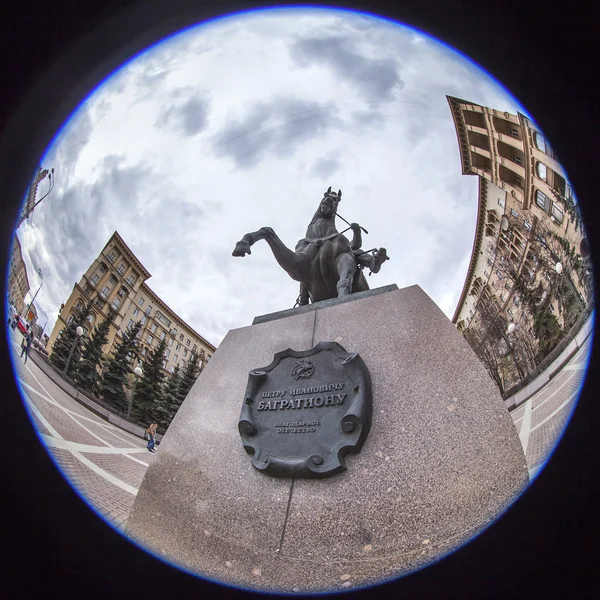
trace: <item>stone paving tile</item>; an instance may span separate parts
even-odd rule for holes
[[[46,435],[50,435],[50,434],[47,428],[43,425],[39,419],[32,411],[28,411],[28,413],[32,421],[35,428],[38,432]]]
[[[92,471],[73,456],[70,451],[61,449],[51,448],[50,451],[57,461],[70,484],[99,512],[106,515],[106,520],[111,520],[118,515],[130,513],[135,497],[111,483]]]
[[[534,430],[530,434],[526,459],[530,469],[544,462],[559,441],[561,436],[568,421],[574,402],[571,402],[552,419],[539,428]]]
[[[577,371],[573,371],[573,376],[564,383],[562,388],[555,392],[553,396],[549,398],[542,404],[538,403],[537,407],[534,405],[532,413],[531,426],[533,428],[559,408],[568,398],[579,390],[582,379],[581,374]]]
[[[139,438],[128,439],[123,434],[120,438],[111,432],[111,430],[104,426],[104,423],[96,422],[92,422],[74,415],[73,417],[82,429],[85,428],[104,439],[111,445],[117,447],[131,448],[136,447],[142,447],[146,444]],[[96,440],[96,445],[98,445],[100,441]]]
[[[86,421],[81,421],[85,426],[91,429],[96,433],[100,430],[100,435],[109,443],[114,446],[122,448],[135,447],[141,448],[146,447],[147,442],[140,438],[135,437],[119,429],[115,429],[100,425],[89,427]]]
[[[93,445],[103,445],[100,440],[96,439],[85,431],[72,419],[59,408],[51,405],[44,400],[35,398],[35,394],[32,393],[28,395],[40,413],[63,438],[69,441]]]
[[[147,469],[147,467],[138,463],[123,455],[85,453],[86,457],[101,468],[124,482],[134,486],[139,487]]]
[[[544,402],[546,398],[561,388],[564,383],[569,381],[573,373],[569,371],[563,371],[556,376],[543,388],[531,398],[532,405],[534,409],[540,404]]]

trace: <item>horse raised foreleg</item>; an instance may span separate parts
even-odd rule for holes
[[[251,254],[250,247],[259,240],[264,239],[269,245],[277,262],[294,280],[301,281],[301,271],[305,261],[305,257],[287,248],[270,227],[263,227],[255,232],[248,233],[237,243],[232,255],[242,257],[247,254]]]
[[[337,267],[339,278],[337,285],[338,298],[344,296],[351,294],[353,278],[356,270],[356,263],[353,256],[351,254],[345,253],[338,258]]]

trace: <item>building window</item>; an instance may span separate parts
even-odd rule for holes
[[[117,283],[117,279],[112,273],[109,279],[109,283],[113,285]]]
[[[72,323],[74,319],[72,314],[68,316],[67,322],[69,325],[72,324]]]
[[[140,298],[139,305],[142,306],[143,306],[145,301],[144,298]]]
[[[133,274],[130,274],[127,279],[127,283],[132,286],[134,285],[136,278]]]
[[[160,339],[163,340],[165,339],[166,333],[164,330],[162,331],[161,332]]]
[[[151,306],[148,306],[145,312],[146,315],[149,316],[151,312],[152,308]]]
[[[186,357],[188,352],[187,348],[185,349],[184,350],[184,357]]]
[[[545,211],[548,212],[549,207],[550,203],[548,198],[544,193],[539,190],[536,190],[535,195],[535,200],[537,205]]]
[[[145,325],[147,321],[147,317],[145,316],[144,315],[141,319],[141,323],[143,327]]]
[[[532,227],[531,223],[527,220],[524,221],[524,226],[527,230],[531,230],[532,228]]]
[[[518,212],[513,208],[511,208],[511,215],[516,218],[517,216],[518,218]]]
[[[178,355],[174,355],[174,362],[177,363],[179,359]]]
[[[147,337],[147,343],[151,345],[153,341],[153,336],[149,334]]]
[[[107,258],[111,263],[115,260],[116,256],[115,252],[113,251],[112,251],[108,253]]]
[[[498,271],[497,269],[496,274],[499,280],[502,280],[503,278],[503,276],[499,270]]]
[[[182,334],[180,334],[179,339],[181,341],[183,341],[184,337],[184,335]]]
[[[195,353],[196,353],[197,349],[197,345],[195,343],[192,348],[192,352]]]
[[[522,186],[522,180],[520,176],[515,173],[513,173],[512,176],[513,182],[520,186]]]
[[[190,339],[187,339],[186,344],[189,348],[190,345]]]
[[[146,353],[146,347],[143,347],[142,350],[141,354],[142,352],[142,356],[143,354],[145,357]]]
[[[171,326],[171,321],[167,318],[159,311],[157,311],[155,316],[157,320],[158,320],[162,323],[168,328]]]
[[[130,328],[134,326],[134,322],[133,319],[130,319],[128,324],[128,328]]]
[[[124,298],[127,294],[127,290],[123,287],[119,289],[118,294],[119,297]]]
[[[171,346],[172,346],[173,342],[173,339],[169,339],[168,345]]]
[[[96,297],[94,301],[94,303],[98,308],[102,309],[104,305],[104,303],[100,297]]]
[[[154,322],[154,325],[153,323],[150,329],[151,333],[155,333],[157,328],[157,326]]]
[[[521,165],[522,165],[522,161],[520,157],[517,155],[513,155],[513,160],[516,164]]]
[[[552,208],[552,216],[556,221],[557,223],[562,224],[564,218],[564,214],[557,204],[553,203]]]
[[[133,316],[137,316],[139,313],[139,309],[137,308],[135,308],[133,312]]]
[[[505,206],[505,199],[503,198],[498,198],[498,205],[502,207],[504,210]]]
[[[102,263],[100,265],[100,273],[102,274],[106,272],[107,270],[106,264]]]
[[[94,274],[91,280],[92,284],[97,284],[100,278],[98,273]]]
[[[547,170],[546,166],[542,163],[538,161],[536,164],[536,171],[539,178],[544,181],[547,181]]]
[[[176,349],[178,352],[181,348],[181,344],[179,343],[178,343]]]
[[[170,354],[170,350],[168,348],[165,352],[165,358],[167,358],[168,359]]]
[[[120,275],[123,275],[126,269],[124,264],[122,263],[118,266],[117,271]]]
[[[169,369],[171,373],[174,373],[175,368],[172,364]]]
[[[112,303],[113,308],[116,310],[120,307],[121,301],[119,298],[115,298],[113,302]]]
[[[519,133],[518,129],[514,127],[510,127],[509,129],[510,133],[513,137],[519,137]]]
[[[101,294],[105,299],[107,297],[110,291],[110,288],[107,286],[106,286],[102,289]]]
[[[534,137],[534,142],[537,148],[543,152],[546,153],[546,146],[544,137],[538,132],[536,130],[533,135]]]

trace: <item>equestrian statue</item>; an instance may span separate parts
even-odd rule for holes
[[[362,240],[361,231],[369,233],[357,223],[349,223],[336,212],[342,196],[341,189],[336,193],[329,187],[309,224],[304,238],[298,241],[294,251],[287,248],[271,227],[262,227],[257,231],[246,234],[236,245],[232,255],[242,257],[251,253],[250,247],[259,240],[264,239],[270,247],[276,260],[293,280],[300,282],[300,292],[295,305],[301,306],[333,298],[346,296],[352,293],[368,290],[369,286],[362,272],[365,267],[369,268],[370,274],[379,272],[382,263],[389,259],[385,248],[373,249],[366,251],[361,250]],[[350,226],[341,232],[337,230],[335,223],[336,215]],[[351,229],[354,237],[351,242],[342,234]]]

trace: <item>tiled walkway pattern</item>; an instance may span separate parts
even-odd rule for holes
[[[580,390],[583,383],[592,340],[591,335],[579,351],[572,357],[559,373],[548,384],[515,410],[511,414],[519,435],[525,454],[531,478],[535,477],[548,458],[561,436],[573,410]]]
[[[155,457],[146,450],[145,442],[104,421],[76,402],[49,379],[31,360],[25,365],[19,357],[21,334],[10,331],[10,335],[15,354],[14,358],[18,379],[33,422],[49,452],[80,495],[113,526],[122,531],[147,468]],[[531,477],[534,478],[560,437],[574,407],[584,375],[591,346],[591,336],[584,345],[552,381],[511,414],[522,443]]]
[[[19,356],[20,352],[21,333],[10,331],[10,339],[15,351],[14,362],[18,378],[29,413],[42,441],[57,464],[79,494],[114,527],[122,531],[147,468],[155,456],[147,451],[144,441],[106,422],[75,401],[54,383],[30,359],[25,365]]]

